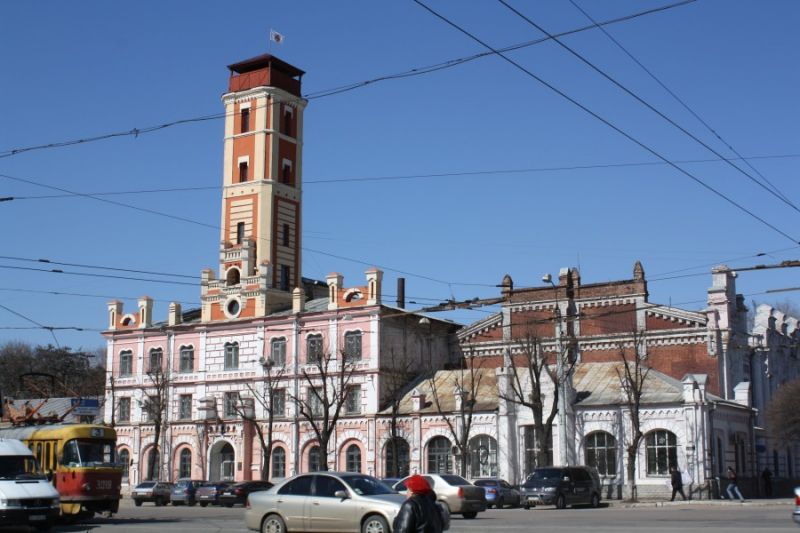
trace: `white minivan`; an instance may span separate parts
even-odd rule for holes
[[[0,438],[0,522],[3,526],[22,525],[31,526],[41,531],[48,531],[60,514],[60,501],[58,492],[42,473],[32,452],[19,440]]]

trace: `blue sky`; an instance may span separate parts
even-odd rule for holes
[[[363,88],[310,101],[305,114],[304,177],[304,275],[320,279],[333,270],[344,274],[346,286],[364,283],[365,263],[385,267],[384,299],[394,302],[396,270],[406,271],[408,299],[428,305],[442,300],[494,296],[503,274],[510,273],[517,286],[541,284],[542,273],[579,265],[584,283],[631,278],[634,261],[641,259],[648,277],[651,301],[702,310],[712,263],[742,266],[800,258],[799,246],[713,194],[494,55],[429,74],[374,83]],[[230,64],[268,51],[270,28],[283,33],[285,42],[269,51],[306,71],[304,95],[466,56],[486,50],[409,0],[393,2],[135,2],[5,2],[0,17],[0,59],[4,72],[0,93],[0,151],[123,131],[221,112]],[[105,326],[107,296],[122,298],[129,310],[143,293],[156,299],[156,319],[165,319],[168,300],[199,303],[199,272],[206,266],[217,267],[219,230],[80,197],[32,199],[55,191],[0,176],[0,195],[20,198],[0,204],[3,236],[0,328],[21,328],[37,324],[88,329],[55,332],[60,344],[90,349],[104,343],[97,331]],[[797,104],[800,3],[700,0],[680,7],[607,26],[606,30],[743,155],[791,202],[800,202],[795,177],[800,157]],[[0,157],[0,174],[85,193],[207,187],[201,190],[108,196],[104,198],[216,226],[219,222],[223,121],[211,120],[141,135]],[[674,162],[717,158],[553,43],[547,42],[508,53],[511,58]],[[724,156],[733,154],[596,28],[563,38],[564,42]],[[800,214],[724,162],[683,163],[679,165],[791,237],[800,240]],[[496,1],[448,2],[430,0],[429,5],[496,48],[534,40],[544,35]],[[7,268],[45,266],[12,258],[45,258],[62,262],[182,274],[195,278],[168,278],[188,285],[93,277],[114,272],[61,266],[84,277]],[[797,301],[798,292],[760,293],[800,285],[795,269],[740,274],[737,290],[761,302]],[[511,4],[552,34],[591,23],[569,1],[516,2]],[[598,21],[622,17],[670,2],[574,0]],[[46,330],[0,329],[0,341],[53,342]],[[322,183],[330,179],[485,172],[481,174],[407,179]],[[486,309],[451,316],[465,323],[486,316]],[[26,291],[73,293],[99,297],[58,295]]]

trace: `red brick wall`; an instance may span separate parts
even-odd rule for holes
[[[648,315],[646,318],[646,328],[649,330],[656,330],[679,329],[690,327],[686,324],[683,324],[677,321],[673,321],[658,317]]]
[[[554,310],[540,310],[538,311],[527,311],[511,312],[511,319],[512,323],[511,330],[511,334],[512,338],[524,338],[529,335],[540,337],[553,337],[555,333],[554,314]]]
[[[581,319],[580,322],[580,336],[631,332],[636,330],[636,309],[635,304],[621,304],[619,305],[596,307],[586,307],[580,308]]]

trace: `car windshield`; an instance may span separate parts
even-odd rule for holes
[[[549,481],[560,480],[562,476],[562,469],[550,469],[538,469],[534,471],[534,473],[529,476],[526,482],[526,486],[527,485],[534,481]]]
[[[495,486],[499,483],[498,482],[494,480],[477,480],[473,483],[477,486]]]
[[[389,494],[395,494],[396,492],[376,478],[364,475],[355,475],[353,476],[347,476],[342,478],[351,488],[356,494],[366,496]]]
[[[145,482],[141,483],[136,487],[137,489],[150,488],[154,487],[156,483],[154,482]]]
[[[31,456],[5,456],[0,459],[0,479],[8,480],[39,479],[45,479],[36,460]]]
[[[64,446],[62,458],[62,464],[72,467],[82,466],[86,467],[91,466],[115,466],[114,447],[114,442],[109,440],[74,439],[67,442]]]
[[[460,476],[454,475],[441,475],[440,478],[450,485],[454,486],[458,486],[471,485],[469,481],[465,479]]]

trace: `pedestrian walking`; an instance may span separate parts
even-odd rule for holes
[[[770,498],[772,497],[772,473],[769,468],[765,468],[762,473],[762,478],[764,486],[765,497]]]
[[[414,475],[406,480],[405,485],[408,491],[408,497],[403,503],[399,512],[393,523],[392,532],[397,533],[443,533],[444,527],[442,515],[436,503],[435,494],[423,476]]]
[[[727,467],[727,476],[729,483],[727,489],[728,498],[733,501],[734,494],[738,497],[741,502],[745,501],[738,487],[738,480],[736,472],[732,467]]]
[[[684,501],[687,499],[683,490],[683,482],[681,473],[679,469],[674,466],[671,466],[670,469],[672,493],[671,501],[674,501],[677,493],[680,493]]]

